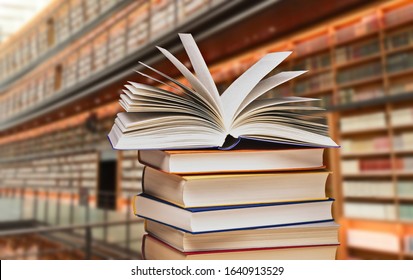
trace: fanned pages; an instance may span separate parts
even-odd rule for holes
[[[337,147],[336,143],[327,135],[327,126],[321,123],[315,113],[324,109],[307,105],[316,99],[297,97],[288,97],[280,96],[268,99],[261,98],[270,90],[306,72],[307,71],[285,71],[268,77],[269,73],[285,59],[289,56],[291,52],[268,53],[264,56],[239,77],[220,95],[198,47],[190,34],[178,34],[194,70],[194,74],[170,52],[162,48],[158,48],[189,82],[189,86],[141,62],[147,73],[136,72],[140,75],[157,83],[159,87],[130,82],[125,88],[120,96],[120,104],[126,112],[119,113],[108,136],[114,148],[127,150],[132,149],[183,149],[212,148],[229,149],[235,146],[243,139],[301,146],[326,147]],[[155,78],[152,74],[161,76],[161,79]]]

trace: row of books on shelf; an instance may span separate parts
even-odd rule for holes
[[[392,125],[397,127],[398,126],[402,126],[411,125],[413,122],[413,108],[409,107],[405,108],[403,108],[392,110],[390,114],[390,120]]]
[[[398,220],[405,221],[413,221],[413,204],[407,204],[403,203],[398,206],[392,203],[382,203],[370,202],[366,203],[362,202],[344,202],[344,212],[346,217],[353,218],[381,220],[394,221]]]
[[[368,202],[370,203],[356,202],[344,202],[344,213],[345,217],[352,218],[367,219],[382,220],[395,221],[397,218],[397,205],[390,203],[376,203]]]
[[[396,182],[396,186],[394,188],[394,182],[385,180],[366,181],[348,180],[344,180],[342,184],[343,192],[344,197],[377,198],[396,198],[394,197],[410,199],[413,198],[413,181],[409,180],[400,180]]]
[[[327,72],[319,74],[309,77],[310,78],[305,78],[296,82],[293,89],[296,94],[305,94],[310,92],[323,90],[325,89],[329,89],[333,87],[333,77],[331,72]]]
[[[331,66],[331,56],[329,51],[327,51],[327,52],[308,57],[295,61],[293,66],[293,70],[299,70],[306,69],[310,71],[315,71],[323,69],[326,69]]]
[[[35,157],[40,158],[45,155],[57,154],[68,154],[70,153],[79,155],[83,152],[93,150],[103,150],[111,148],[105,137],[112,121],[111,117],[97,121],[96,125],[97,131],[93,132],[89,131],[83,123],[76,126],[61,129],[53,132],[43,133],[36,137],[29,138],[19,141],[14,141],[0,146],[0,161],[5,161],[23,157]],[[32,148],[36,146],[36,150]]]
[[[388,232],[383,232],[351,228],[347,230],[346,235],[347,245],[350,247],[365,249],[370,249],[370,250],[386,252],[394,253],[398,253],[402,251],[401,243],[400,238],[397,234]],[[406,236],[406,247],[409,243],[407,242],[410,237]],[[407,250],[404,252],[411,252],[411,250]]]
[[[385,41],[387,51],[388,50],[392,50],[405,47],[410,45],[413,44],[413,30],[411,26],[407,27],[407,28],[399,30],[396,31],[387,35]]]
[[[121,189],[128,192],[127,195],[130,195],[132,191],[134,196],[138,192],[142,192],[142,175],[144,166],[141,164],[137,158],[137,151],[132,150],[128,151],[121,151]]]
[[[345,175],[370,174],[374,174],[375,173],[379,174],[383,174],[382,171],[394,171],[401,174],[407,174],[413,171],[413,157],[407,156],[394,159],[394,163],[390,158],[376,158],[372,159],[368,158],[356,159],[346,159],[341,161],[342,174]]]
[[[335,38],[337,43],[343,43],[351,40],[355,38],[363,36],[374,32],[378,30],[380,26],[379,21],[378,15],[376,13],[372,13],[364,16],[354,23],[353,24],[341,27],[338,28],[335,33]]]
[[[341,141],[341,154],[344,155],[359,154],[363,154],[367,153],[369,154],[379,152],[389,152],[391,145],[390,139],[387,135],[385,136],[379,136],[372,138],[365,138],[357,139],[346,138]]]
[[[384,22],[387,27],[391,27],[411,21],[413,18],[412,13],[413,15],[413,4],[407,2],[406,5],[401,6],[396,8],[393,10],[387,11],[384,15]]]
[[[107,66],[115,63],[133,51],[147,43],[150,38],[153,38],[153,33],[149,36],[144,36],[145,40],[139,45],[136,44],[136,39],[127,24],[129,18],[125,17],[118,24],[105,28],[101,27],[101,33],[96,35],[94,40],[85,41],[81,47],[77,46],[75,51],[69,52],[63,57],[59,61],[55,61],[53,66],[44,70],[40,70],[38,74],[28,82],[19,87],[14,93],[6,92],[7,97],[3,99],[0,105],[0,117],[7,118],[41,102],[60,91],[71,87],[77,83],[88,78],[90,75],[107,68]],[[174,21],[158,28],[163,31],[170,29],[174,22]],[[142,25],[135,25],[141,31]],[[146,16],[141,18],[146,21]],[[203,2],[205,8],[207,3]],[[130,47],[134,49],[126,49]],[[173,4],[173,1],[168,1]]]
[[[386,121],[385,112],[373,112],[375,113],[363,114],[354,116],[342,117],[340,120],[340,131],[343,132],[364,131],[366,128],[371,129],[386,128]]]
[[[348,68],[341,70],[340,69],[336,75],[336,82],[340,85],[366,79],[377,77],[382,74],[382,69],[381,62],[379,61],[375,61],[367,63],[361,65]]]
[[[39,77],[35,85],[29,85],[23,88],[18,92],[9,95],[9,101],[2,101],[7,103],[0,111],[3,117],[8,117],[37,103],[63,88],[68,88],[96,71],[104,69],[107,64],[113,63],[126,55],[131,49],[125,50],[124,36],[118,36],[125,33],[126,24],[121,24],[116,27],[117,32],[108,31],[112,37],[106,36],[104,42],[98,43],[92,59],[91,58],[92,54],[87,52],[73,62],[71,59],[64,59],[65,62],[61,65],[63,74],[61,83],[62,87],[56,85],[53,71],[44,78]],[[351,69],[340,71],[337,76],[338,83],[344,83],[373,76],[380,73],[380,67],[376,67],[381,63],[374,63],[371,65],[358,67]],[[295,84],[294,90],[299,93],[311,92],[330,88],[333,84],[331,73],[325,73]],[[368,90],[354,93],[354,89],[349,89],[341,92],[340,97],[344,103],[370,99],[382,96],[382,90]],[[327,66],[330,62],[329,53],[316,56],[316,59],[311,58],[307,58],[298,64],[306,67],[311,66],[317,68]],[[395,63],[390,57],[389,64],[391,69],[398,69],[398,61],[406,64],[409,59],[395,57]],[[357,56],[364,51],[358,51],[357,46],[337,49],[339,53],[343,52],[345,53],[350,52]],[[393,89],[390,87],[390,93],[400,92],[401,87],[408,91],[408,85],[399,85]],[[365,45],[358,46],[363,49],[366,48],[370,50],[374,44],[370,41]],[[136,36],[129,36],[128,40],[136,40]],[[128,41],[127,46],[135,44]],[[43,81],[49,81],[45,87]],[[117,40],[109,40],[113,37]],[[129,35],[133,33],[128,31]],[[106,50],[109,45],[110,49]]]
[[[413,52],[409,51],[411,52],[403,52],[391,55],[390,54],[387,58],[386,65],[386,69],[388,73],[393,73],[413,68]]]
[[[82,187],[89,188],[95,190],[97,187],[97,180],[88,178],[84,178],[78,175],[74,176],[68,177],[67,176],[58,180],[54,179],[49,179],[45,178],[41,179],[15,178],[5,178],[1,180],[1,184],[6,187],[29,188],[40,188],[45,187],[58,188],[78,188]],[[78,179],[81,178],[81,180]]]
[[[335,60],[337,64],[343,64],[350,61],[355,60],[362,59],[360,58],[371,56],[380,52],[380,45],[378,39],[374,39],[368,41],[348,46],[340,47],[335,49]]]
[[[372,112],[374,113],[362,114],[353,116],[343,117],[340,120],[340,128],[341,132],[357,132],[361,131],[379,129],[383,129],[387,127],[386,122],[386,114],[384,111]],[[392,109],[389,114],[390,120],[391,125],[394,127],[410,125],[413,123],[413,108],[409,107],[404,108]]]
[[[341,151],[342,155],[354,155],[373,154],[379,152],[391,152],[391,142],[389,136],[376,136],[378,137],[368,138],[355,139],[347,138],[342,141],[342,147]],[[392,142],[394,152],[413,151],[413,132],[408,131],[400,133],[394,135]]]
[[[99,1],[97,0],[89,0],[84,3],[78,0],[75,4],[73,0],[70,4],[63,3],[53,10],[50,15],[46,16],[35,26],[29,32],[35,36],[23,36],[14,42],[0,58],[0,62],[4,71],[0,72],[0,79],[3,79],[14,74],[34,61],[40,56],[45,53],[53,47],[75,34],[89,22],[99,17],[105,11],[122,0]]]
[[[378,12],[374,12],[363,16],[357,20],[350,24],[338,26],[332,25],[334,31],[331,38],[326,34],[321,34],[316,37],[297,43],[298,55],[306,55],[317,52],[329,46],[331,41],[334,44],[344,44],[352,41],[353,40],[379,31],[381,16]],[[408,22],[413,20],[413,17],[411,12],[413,8],[411,4],[407,4],[391,10],[384,10],[384,15],[383,19],[385,28],[387,27],[394,26]],[[373,47],[371,53],[376,51],[377,47]],[[337,56],[342,57],[341,50]],[[393,40],[389,41],[393,43]],[[368,54],[370,53],[366,52],[364,53]],[[343,62],[347,60],[344,59]]]
[[[11,187],[44,187],[48,186],[65,187],[78,187],[82,186],[89,187],[95,187],[97,183],[98,166],[97,153],[90,153],[88,154],[73,155],[54,157],[44,159],[25,161],[9,164],[2,164],[0,171],[0,185]]]
[[[83,4],[81,0],[76,3],[62,3],[53,13],[50,18],[46,19],[37,27],[32,28],[42,30],[37,33],[45,36],[29,36],[16,41],[0,59],[0,79],[4,79],[14,74],[56,45],[66,40],[112,7],[122,0],[112,0],[106,1],[90,0]],[[147,2],[143,2],[135,6],[135,10],[126,7],[127,13],[123,12],[119,13],[121,20],[117,22],[123,22],[122,27],[114,26],[110,28],[114,33],[109,42],[125,39],[126,28],[128,33],[132,33],[135,26],[141,34],[143,25],[150,29],[151,37],[157,37],[176,23],[184,21],[191,16],[204,10],[211,7],[211,3],[222,2],[218,0],[201,0],[179,1],[165,0],[159,1],[151,0],[149,7]],[[114,53],[109,56],[114,61],[119,59],[121,51],[115,51],[124,44],[119,43],[115,43]],[[142,44],[136,45],[135,37],[131,36],[131,43],[127,45],[132,48],[136,48]],[[38,42],[42,37],[44,42],[40,49]],[[138,25],[136,22],[137,18],[141,20]],[[150,17],[151,24],[147,24]],[[145,40],[149,37],[145,35]],[[129,26],[130,22],[134,23]]]
[[[393,141],[393,146],[395,151],[409,151],[413,150],[413,132],[402,132],[404,133],[397,134],[394,136]]]
[[[399,80],[393,81],[389,86],[389,94],[392,95],[396,95],[408,93],[413,93],[413,81],[409,78],[411,77],[406,77],[406,78]]]

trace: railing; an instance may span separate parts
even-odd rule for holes
[[[132,196],[116,206],[116,193],[100,191],[96,194],[85,188],[77,190],[50,188],[1,188],[0,193],[0,259],[51,259],[55,258],[114,259],[141,259],[140,249],[143,230],[143,224],[142,220],[134,216],[131,208]]]

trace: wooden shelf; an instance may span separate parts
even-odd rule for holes
[[[398,196],[398,198],[400,201],[400,203],[413,203],[413,196],[411,197],[404,197]]]
[[[413,124],[410,125],[410,124],[406,125],[393,125],[392,128],[394,131],[398,131],[411,130],[413,129]]]
[[[379,171],[376,173],[368,173],[350,174],[342,174],[343,178],[381,178],[391,178],[393,174],[391,172],[387,171],[383,171],[379,173]]]
[[[330,111],[347,111],[345,112],[358,110],[364,108],[372,108],[376,106],[386,106],[386,104],[397,103],[413,100],[413,92],[406,92],[406,93],[394,95],[388,95],[378,98],[374,98],[374,99],[355,102],[337,105],[328,107],[327,110]]]
[[[376,76],[353,81],[344,83],[343,84],[339,84],[338,87],[340,89],[357,86],[373,83],[382,81],[383,77],[382,75],[378,75],[380,76]]]
[[[359,41],[360,41],[375,37],[378,37],[380,30],[376,30],[359,36],[356,36],[350,39],[340,42],[335,42],[335,47],[340,47],[346,45],[353,44]]]
[[[396,72],[390,72],[387,74],[388,78],[399,78],[399,77],[413,74],[413,67],[408,69],[407,69]]]
[[[309,78],[315,76],[319,74],[326,73],[330,71],[331,71],[331,66],[327,67],[326,67],[315,70],[310,70],[306,73],[294,79],[294,81],[297,81],[303,79]]]
[[[344,63],[337,64],[336,67],[338,70],[349,67],[354,66],[375,60],[381,58],[381,54],[379,53],[377,54],[376,54],[360,58],[351,60]]]
[[[396,48],[388,49],[385,51],[387,55],[395,54],[396,53],[408,51],[413,50],[413,44],[411,45],[409,45],[401,47]]]
[[[413,150],[394,150],[394,153],[397,155],[413,155]]]
[[[350,251],[349,255],[363,256],[364,259],[370,259],[374,260],[376,259],[385,260],[398,259],[400,253],[396,252],[385,251],[370,249],[372,248],[366,248],[351,246],[347,247]]]
[[[307,97],[312,97],[327,94],[325,93],[329,93],[333,91],[333,90],[332,86],[331,89],[329,86],[329,88],[314,90],[315,91],[310,91],[298,94],[298,96]]]
[[[370,197],[352,196],[346,196],[345,199],[346,201],[353,202],[376,202],[387,203],[392,202],[394,203],[396,199],[395,197]]]
[[[379,151],[377,152],[371,152],[359,153],[355,153],[341,154],[341,157],[344,159],[350,158],[363,157],[379,157],[387,155],[390,155],[391,151]]]
[[[413,178],[413,169],[412,171],[396,172],[395,171],[395,175],[398,177],[407,178]]]

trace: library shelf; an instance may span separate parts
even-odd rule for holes
[[[345,201],[352,202],[380,202],[385,203],[392,202],[394,203],[396,199],[396,197],[372,197],[364,196],[366,197],[358,196],[345,196]]]
[[[344,172],[342,175],[342,177],[346,179],[353,179],[372,178],[391,178],[393,175],[393,173],[389,172],[378,171],[377,173],[352,173],[354,174],[349,173],[345,174]]]
[[[313,76],[315,76],[319,74],[327,73],[327,72],[331,71],[331,66],[327,66],[329,67],[325,67],[313,70],[309,70],[304,74],[300,76],[299,76],[294,80],[296,81],[300,81],[298,80],[309,78]]]
[[[408,76],[413,74],[413,67],[408,67],[410,68],[402,70],[395,72],[391,72],[387,74],[388,78],[398,78],[404,76]]]
[[[335,41],[334,44],[335,47],[340,47],[351,44],[357,43],[361,41],[366,40],[373,38],[377,38],[380,32],[380,30],[378,29],[373,31],[359,35],[355,36],[343,41]]]
[[[326,94],[330,93],[331,94],[334,89],[333,87],[326,87],[328,88],[316,89],[318,90],[309,91],[297,94],[300,96],[305,97],[315,97]]]
[[[344,159],[349,158],[357,158],[376,157],[380,157],[388,155],[390,155],[391,151],[389,150],[385,151],[370,152],[358,153],[341,153],[341,157]]]
[[[393,125],[392,128],[394,131],[398,131],[399,133],[399,131],[412,130],[413,128],[413,124],[408,124],[404,125]]]
[[[355,111],[359,109],[366,108],[371,108],[377,106],[385,106],[390,103],[394,104],[406,101],[410,101],[413,97],[413,92],[408,92],[404,93],[390,95],[386,95],[382,97],[378,97],[373,99],[347,103],[331,106],[326,109],[329,111],[338,112],[342,112]],[[394,129],[398,127],[393,126]]]
[[[370,55],[363,57],[362,57],[355,59],[350,60],[343,63],[340,63],[336,65],[336,69],[340,70],[341,69],[347,68],[353,66],[354,66],[368,62],[370,62],[376,60],[381,59],[382,55],[379,53],[371,55]]]
[[[331,134],[338,143],[349,138],[362,138],[387,135],[393,142],[395,138],[395,133],[413,130],[413,124],[398,126],[389,120],[394,107],[402,105],[413,107],[413,91],[391,96],[389,88],[394,80],[413,74],[413,70],[408,68],[395,72],[388,71],[386,61],[394,55],[413,50],[411,46],[406,46],[387,49],[386,39],[405,28],[413,25],[412,5],[405,0],[375,2],[365,6],[358,11],[342,15],[316,26],[277,38],[259,47],[250,47],[246,53],[233,55],[211,67],[211,72],[223,86],[232,79],[240,69],[251,65],[264,54],[270,51],[290,49],[294,51],[289,61],[280,67],[284,69],[302,69],[303,65],[312,70],[295,81],[286,84],[283,93],[295,93],[301,96],[322,97],[328,108],[326,114],[331,125]],[[4,92],[0,98],[0,118],[5,121],[0,123],[0,130],[10,128],[75,101],[75,97],[90,95],[130,73],[137,57],[149,57],[155,61],[158,57],[144,48],[155,41],[175,48],[176,29],[184,29],[191,25],[185,21],[196,17],[206,19],[193,26],[194,30],[208,23],[207,17],[202,17],[186,5],[187,1],[172,1],[181,4],[176,21],[171,22],[171,1],[134,1],[136,6],[112,19],[111,24],[104,30],[97,32],[93,26],[98,25],[89,17],[79,20],[79,11],[69,12],[66,7],[57,13],[74,19],[76,31],[69,35],[56,38],[55,47],[48,47],[46,36],[40,36],[43,41],[39,42],[45,50],[38,61],[53,58],[57,63],[46,63],[21,79],[18,85],[8,80],[14,77],[21,77],[28,66],[35,62],[22,63],[19,67],[9,65],[9,61],[0,64],[0,70],[10,67],[1,79],[10,86],[10,91]],[[341,249],[345,256],[370,257],[346,244],[345,234],[350,228],[395,233],[401,240],[406,234],[413,235],[413,225],[398,218],[394,221],[363,219],[353,219],[346,217],[342,210],[344,203],[357,200],[373,203],[384,202],[382,198],[347,198],[343,196],[342,181],[390,181],[395,191],[398,180],[413,178],[412,174],[400,174],[394,164],[398,156],[411,155],[411,151],[398,152],[391,146],[389,151],[343,154],[335,150],[328,150],[328,165],[334,168],[331,185],[337,198],[334,204],[337,221],[341,224]],[[103,141],[96,150],[97,140],[103,138],[105,127],[96,134],[85,132],[82,118],[72,125],[63,128],[56,125],[56,131],[64,132],[67,138],[56,138],[59,132],[45,131],[26,137],[8,138],[7,142],[1,142],[1,164],[7,165],[7,159],[15,158],[16,168],[27,168],[24,163],[39,157],[53,158],[65,153],[83,153],[93,148],[97,153],[105,149]],[[128,196],[139,191],[139,172],[134,170],[140,168],[134,154],[117,153],[119,193],[118,207],[124,207]],[[386,126],[379,128],[369,128],[352,131],[342,131],[339,124],[340,117],[358,116],[363,113],[361,109],[384,111]],[[340,162],[349,159],[361,159],[386,156],[392,163],[392,169],[374,173],[345,174],[340,167]],[[336,58],[338,49],[353,50],[371,39],[378,41],[379,49],[371,55],[339,63]],[[349,103],[340,103],[340,92],[353,88],[356,96],[360,88],[373,85],[383,90],[383,96]],[[380,69],[369,75],[346,78],[344,83],[338,84],[337,76],[353,69],[372,64]],[[207,15],[219,14],[220,6],[211,5],[220,1],[205,1],[202,9]],[[413,204],[409,199],[404,199],[396,194],[384,201],[398,208],[402,204]],[[105,118],[99,118],[98,123],[114,122],[108,114]],[[80,43],[74,43],[71,50],[65,43],[82,39]],[[61,34],[68,28],[63,21],[59,26]],[[22,96],[29,96],[22,105],[17,102]],[[93,14],[94,8],[90,7],[85,10],[85,14]],[[400,258],[402,252],[391,254],[391,258]],[[26,146],[39,147],[39,151],[33,152]],[[62,74],[61,85],[53,81]],[[152,11],[155,16],[151,19],[147,17]],[[207,37],[207,30],[199,38]],[[38,168],[50,167],[46,163]],[[169,22],[170,32],[165,32]],[[232,5],[238,1],[226,1]],[[300,91],[294,91],[298,83]],[[92,181],[85,175],[85,181]],[[114,13],[109,8],[104,11]],[[47,34],[43,29],[40,35]],[[133,1],[116,1],[120,3]]]
[[[413,155],[413,151],[412,149],[400,150],[396,150],[395,148],[394,153],[396,155]]]
[[[410,45],[399,47],[394,48],[386,49],[386,51],[385,51],[387,55],[395,54],[396,53],[409,51],[413,50],[413,46],[411,43]]]
[[[398,196],[398,201],[399,199],[400,203],[413,203],[413,196],[409,197]]]
[[[371,77],[358,79],[348,82],[340,84],[338,84],[338,88],[341,89],[357,86],[374,83],[379,82],[381,82],[383,78],[383,76],[381,73],[380,75],[376,75]]]
[[[343,132],[340,134],[341,136],[346,138],[356,136],[365,136],[381,134],[389,132],[388,131],[387,127],[381,127],[379,128],[369,128],[357,130],[355,130]]]
[[[349,254],[348,258],[358,257],[362,257],[363,259],[378,260],[386,260],[399,259],[401,255],[397,252],[393,252],[381,250],[377,250],[373,249],[360,247],[356,246],[348,246]]]

